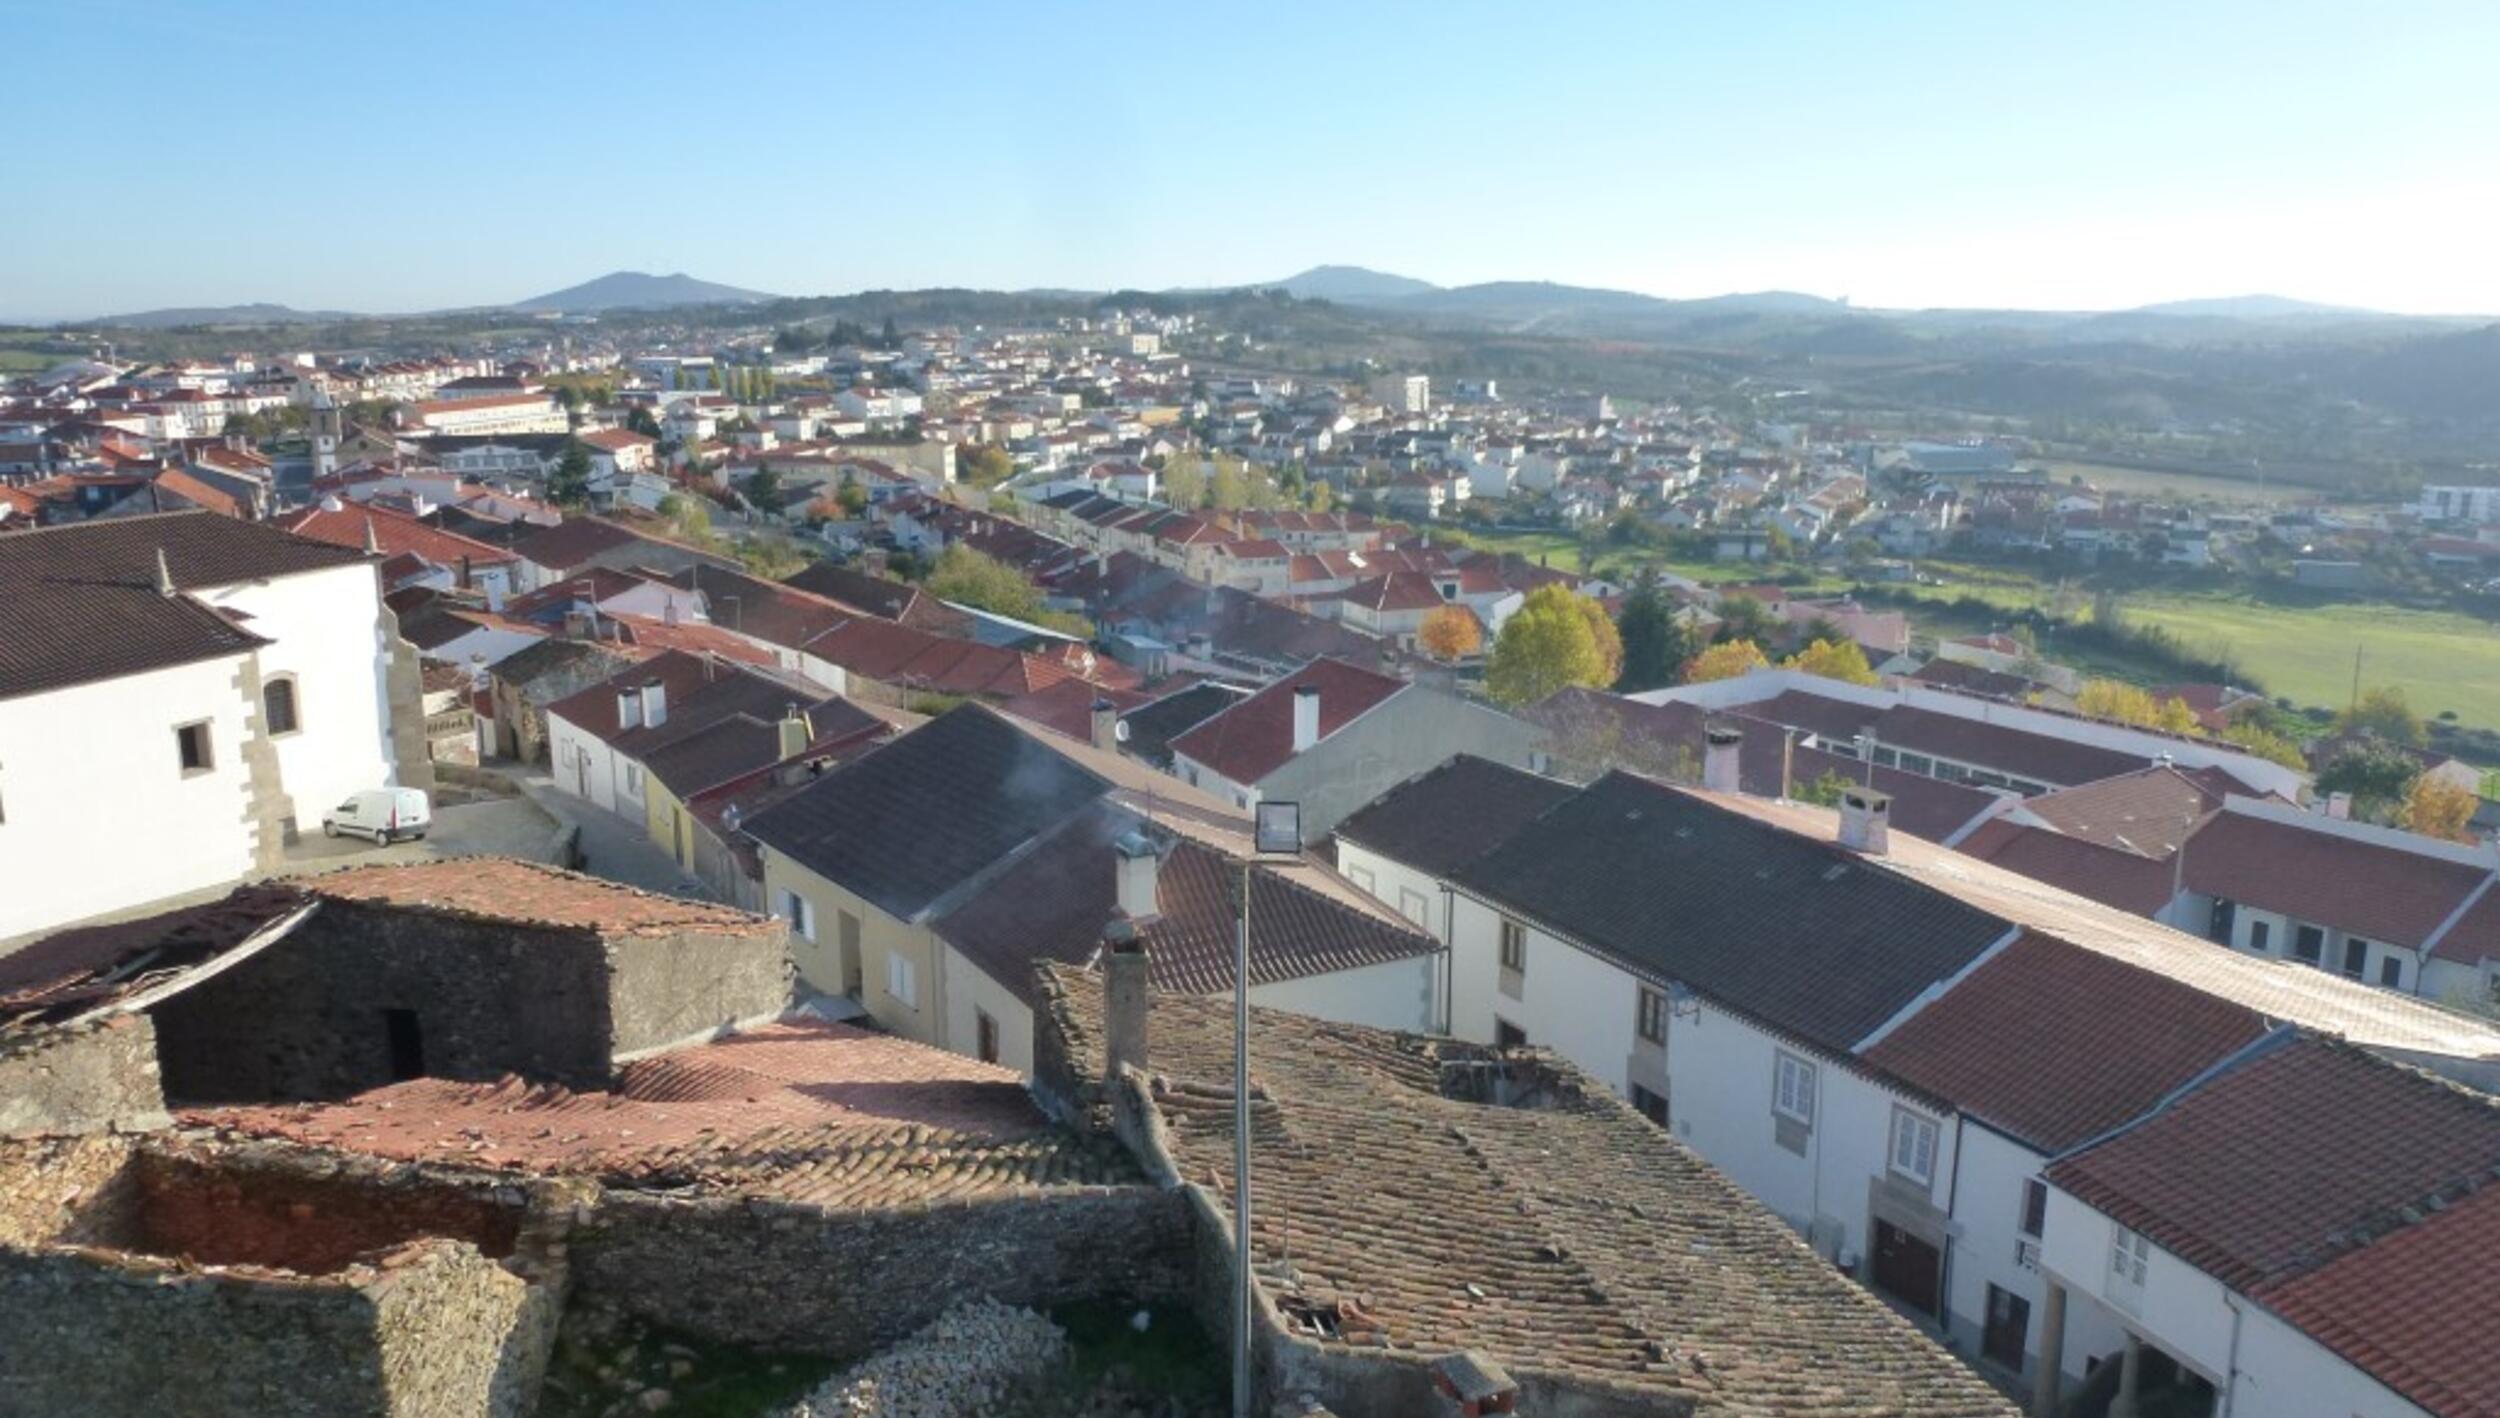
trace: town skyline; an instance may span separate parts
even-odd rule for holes
[[[696,68],[668,83],[692,98],[627,120],[589,75],[652,74],[659,10],[493,15],[495,46],[471,46],[485,10],[334,12],[269,5],[211,25],[166,5],[15,13],[29,111],[86,112],[82,58],[112,52],[120,78],[109,111],[127,131],[219,134],[237,161],[174,165],[139,200],[89,144],[28,145],[12,195],[29,210],[128,209],[121,223],[29,224],[0,283],[0,316],[52,322],[168,306],[277,302],[300,308],[403,312],[506,303],[614,268],[681,272],[794,296],[866,289],[1174,289],[1266,282],[1317,264],[1356,264],[1449,284],[1538,279],[1680,299],[1784,288],[1876,308],[2112,309],[2258,292],[2411,315],[2500,312],[2500,277],[2478,255],[2500,201],[2475,139],[2500,124],[2500,102],[2473,71],[2500,33],[2488,9],[2436,4],[2292,23],[2241,5],[2029,16],[1936,5],[1925,24],[1816,7],[1769,26],[1752,19],[1593,6],[1528,30],[1465,14],[1426,28],[1396,15],[1279,14],[1257,28],[1105,5],[1044,15],[966,5],[935,27],[905,16],[779,14],[770,45],[742,45],[734,104]],[[438,102],[412,127],[400,92],[335,57],[370,50],[425,74]],[[885,105],[842,55],[928,54],[930,74]],[[1111,32],[1137,40],[1133,61],[1104,46]],[[185,260],[150,257],[177,230]],[[235,173],[261,172],[238,209]]]

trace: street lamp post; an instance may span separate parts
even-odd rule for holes
[[[1235,1140],[1235,1310],[1233,1332],[1233,1418],[1251,1418],[1253,1395],[1251,1347],[1252,1311],[1255,1302],[1251,1232],[1251,1126],[1248,993],[1250,970],[1251,892],[1254,868],[1261,859],[1300,857],[1301,833],[1298,802],[1259,802],[1254,809],[1253,853],[1241,860],[1241,892],[1235,967],[1234,1116]]]

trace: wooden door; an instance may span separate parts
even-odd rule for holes
[[[1878,1286],[1918,1311],[1933,1316],[1939,1313],[1941,1254],[1935,1246],[1889,1223],[1878,1220],[1875,1226],[1874,1280]]]

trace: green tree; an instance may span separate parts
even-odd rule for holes
[[[767,463],[760,464],[745,486],[745,493],[750,503],[760,511],[770,511],[777,508],[781,485],[780,475]]]
[[[926,590],[943,600],[1075,634],[1090,634],[1090,628],[1082,618],[1049,609],[1041,591],[1015,569],[961,542],[946,547],[925,579]]]
[[[1766,606],[1753,596],[1729,595],[1722,598],[1716,609],[1721,622],[1715,636],[1720,642],[1745,641],[1758,645],[1768,638],[1775,625]]]
[[[1497,701],[1517,707],[1536,703],[1567,687],[1607,688],[1621,671],[1622,646],[1611,622],[1594,600],[1576,595],[1558,583],[1533,590],[1502,628],[1487,664],[1486,688]]]
[[[2348,744],[2322,767],[2316,777],[2316,790],[2323,794],[2348,793],[2351,797],[2356,815],[2375,821],[2383,817],[2404,799],[2419,769],[2413,759],[2392,744],[2367,737]]]
[[[1005,450],[993,445],[965,444],[959,451],[959,474],[963,480],[976,486],[989,487],[1005,480],[1014,473],[1013,459]]]
[[[1822,807],[1837,807],[1846,791],[1858,784],[1833,769],[1827,769],[1820,777],[1810,782],[1792,786],[1791,796],[1795,801]]]
[[[2297,743],[2282,734],[2276,733],[2254,718],[2236,719],[2222,734],[2223,739],[2257,756],[2286,767],[2306,771],[2306,760]]]
[[[560,506],[575,507],[586,505],[589,499],[592,465],[588,447],[577,438],[569,440],[548,485],[549,500]]]
[[[1161,475],[1164,500],[1176,508],[1193,509],[1204,505],[1208,492],[1208,483],[1203,464],[1194,453],[1185,450],[1174,454],[1167,460]]]
[[[1318,514],[1327,514],[1333,510],[1336,502],[1336,494],[1333,484],[1323,480],[1313,479],[1308,484],[1306,491],[1306,501],[1309,511]]]
[[[889,314],[884,320],[880,330],[879,345],[885,349],[892,350],[901,348],[902,339],[894,317]]]
[[[1616,624],[1623,647],[1623,672],[1619,687],[1628,693],[1673,685],[1683,665],[1703,648],[1689,626],[1677,618],[1677,606],[1654,577],[1644,577],[1627,596]]]
[[[625,425],[628,430],[654,439],[663,437],[663,428],[648,406],[638,403],[627,409]]]
[[[2354,704],[2338,715],[2335,724],[2337,731],[2346,734],[2372,734],[2393,743],[2416,747],[2425,746],[2428,741],[2427,728],[2419,716],[2411,709],[2401,688],[2385,686],[2365,690]]]

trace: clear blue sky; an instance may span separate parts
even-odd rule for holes
[[[0,0],[8,53],[0,135],[0,316],[51,317],[248,300],[384,311],[518,299],[619,268],[677,272],[795,295],[918,285],[1148,287],[1270,280],[1322,261],[1364,264],[1444,282],[1543,278],[1680,296],[1781,287],[1875,304],[2099,308],[2259,290],[2404,311],[2500,311],[2500,3],[1811,2],[1095,4],[317,3]]]

